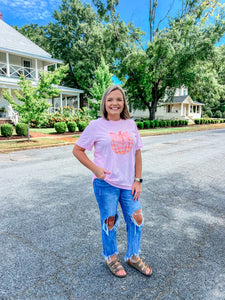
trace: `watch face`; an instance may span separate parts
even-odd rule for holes
[[[142,183],[143,181],[143,179],[139,179],[139,182]]]

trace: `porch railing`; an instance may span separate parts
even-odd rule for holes
[[[7,64],[2,62],[0,62],[0,76],[1,76],[13,78],[18,78],[22,75],[24,75],[26,79],[36,80],[36,69],[28,67],[21,66],[10,64],[9,65],[9,76],[8,76],[7,71]],[[38,79],[40,79],[40,73],[44,71],[45,70],[39,69],[38,70]]]
[[[10,119],[13,123],[15,125],[17,124],[19,119],[19,115],[18,112],[14,111],[11,105],[12,104],[9,104],[8,109],[8,115]]]

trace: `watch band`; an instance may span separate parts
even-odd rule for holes
[[[135,178],[135,181],[137,181],[141,183],[143,182],[143,179],[141,178]]]

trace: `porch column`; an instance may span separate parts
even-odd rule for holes
[[[201,117],[201,108],[202,108],[200,104],[199,107],[199,113]]]
[[[56,70],[58,67],[56,62],[55,67]]]
[[[36,58],[35,61],[35,80],[38,81],[38,62]]]
[[[78,110],[80,107],[80,95],[78,93],[77,98],[77,104],[78,108],[77,106]]]
[[[6,57],[7,69],[7,76],[10,77],[10,71],[9,58],[9,53],[6,53]]]
[[[183,103],[181,103],[181,116],[183,116]]]
[[[65,98],[65,105],[67,108],[67,95]]]
[[[60,93],[60,106],[62,110],[63,113],[63,109],[62,98],[62,93]]]

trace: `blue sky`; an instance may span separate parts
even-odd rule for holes
[[[20,27],[25,24],[36,23],[40,25],[46,25],[51,19],[52,14],[54,10],[58,8],[58,7],[62,0],[1,0],[0,9],[3,15],[3,20],[10,25],[16,25]],[[139,27],[149,35],[148,13],[149,7],[149,0],[120,0],[118,11],[122,19],[127,23],[131,21],[138,27]],[[159,0],[157,12],[160,19],[164,17],[167,13],[168,9],[173,1],[173,0]],[[174,8],[172,12],[175,12],[180,3],[180,0],[175,0],[174,3]],[[85,2],[91,4],[91,0],[84,1]]]
[[[19,28],[23,25],[33,23],[37,23],[40,25],[45,25],[49,23],[52,19],[51,17],[54,10],[59,8],[58,7],[62,0],[0,0],[0,11],[3,15],[3,19],[7,24],[12,25],[17,25]],[[149,0],[120,0],[118,11],[122,19],[127,23],[132,21],[136,27],[140,27],[146,34],[146,39],[149,40],[149,25],[148,18],[149,4]],[[170,14],[175,14],[177,10],[181,4],[181,0],[158,0],[157,15],[157,20],[159,21],[167,15],[168,10],[172,3],[174,3]],[[92,2],[91,0],[81,1],[91,4]],[[220,3],[225,3],[225,0],[221,0]],[[164,23],[165,26],[166,19]]]

